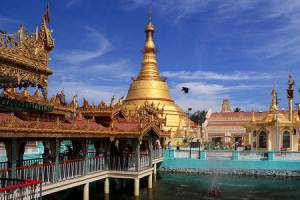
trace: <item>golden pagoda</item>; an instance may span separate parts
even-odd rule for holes
[[[189,120],[184,111],[177,105],[175,103],[171,96],[169,88],[165,77],[160,76],[156,59],[156,50],[153,37],[155,30],[151,17],[151,8],[149,14],[149,18],[148,23],[145,29],[146,39],[143,52],[144,58],[142,62],[142,66],[139,74],[137,77],[133,78],[126,98],[124,101],[124,105],[126,106],[128,110],[134,110],[142,106],[147,105],[152,105],[162,110],[163,116],[167,120],[164,130],[171,130],[172,134],[171,137],[179,137],[183,138],[186,134],[184,127],[188,127],[192,125],[193,121]]]

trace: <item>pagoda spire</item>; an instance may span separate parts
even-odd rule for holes
[[[250,122],[253,123],[255,123],[256,119],[255,121],[255,116],[254,109],[252,109],[252,113]]]
[[[142,67],[140,71],[139,75],[136,80],[161,80],[158,69],[157,65],[156,56],[156,51],[153,37],[154,35],[155,29],[153,24],[152,23],[152,7],[150,6],[148,11],[149,15],[148,19],[148,23],[145,29],[146,37],[143,53],[144,53],[144,58],[142,62]]]
[[[277,100],[278,102],[277,95],[277,94],[275,86],[274,85],[272,92],[272,103],[270,107],[270,110],[277,110],[278,109],[277,104],[278,103]]]

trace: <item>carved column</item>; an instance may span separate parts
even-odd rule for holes
[[[52,140],[50,144],[50,145],[54,143],[54,148],[53,155],[55,155],[55,159],[54,172],[54,182],[57,182],[59,179],[60,174],[59,176],[60,170],[59,161],[60,145],[60,140],[57,138],[54,139],[56,140]]]
[[[53,160],[55,163],[58,157],[58,161],[56,162],[59,162],[59,156],[60,150],[56,156],[56,140],[54,139],[52,139],[48,141],[49,143],[50,149],[53,159]],[[43,141],[44,147],[45,149],[46,142]],[[60,146],[59,147],[60,149]]]
[[[17,141],[17,146],[15,150],[16,151],[18,152],[17,157],[17,166],[23,166],[23,159],[25,150],[26,142],[27,141],[19,141],[18,143]]]
[[[88,160],[89,162],[88,158],[89,154],[88,156],[88,148],[89,140],[87,139],[83,139],[82,142],[82,147],[85,152],[84,156],[85,154],[84,169],[84,175],[87,175],[89,171],[88,168]]]
[[[152,156],[154,152],[153,153],[153,149],[154,147],[152,142],[153,142],[151,137],[148,141],[149,155],[149,167],[152,167]]]
[[[140,141],[142,140],[138,139],[134,141],[135,145],[135,170],[138,171],[140,170],[140,158],[139,160],[140,156]]]
[[[164,149],[165,145],[165,137],[161,137],[160,140],[161,149]]]
[[[96,152],[96,156],[98,156],[100,154],[100,150],[101,144],[100,140],[96,140],[98,139],[94,140],[93,141]]]
[[[11,169],[12,167],[11,174],[11,178],[16,178],[16,174],[17,162],[17,147],[18,143],[17,145],[17,140],[16,138],[12,138],[11,147]]]
[[[5,145],[7,159],[8,161],[8,166],[6,167],[10,168],[13,161],[12,158],[12,140],[8,139],[4,139],[6,140],[3,140],[4,145]],[[14,162],[16,162],[15,160]]]

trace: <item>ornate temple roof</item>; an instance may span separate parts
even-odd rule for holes
[[[0,73],[1,71],[0,80],[0,88],[14,88],[18,87],[21,88],[33,87],[37,86],[42,89],[43,95],[47,98],[48,76],[54,72],[48,66],[49,57],[48,54],[54,47],[54,40],[47,24],[45,15],[39,30],[38,27],[35,32],[30,32],[23,24],[17,32],[12,34],[8,34],[4,32],[0,32]]]
[[[90,105],[85,98],[82,106],[78,106],[77,95],[74,96],[71,102],[66,102],[63,90],[49,99],[47,98],[48,76],[53,73],[48,64],[49,58],[48,53],[54,48],[54,41],[48,28],[47,23],[50,19],[49,12],[49,6],[48,6],[39,30],[37,27],[35,34],[31,32],[22,25],[18,32],[14,34],[0,33],[0,89],[4,90],[0,96],[0,137],[6,138],[15,137],[20,138],[24,137],[31,138],[49,138],[53,137],[68,138],[80,138],[84,137],[95,138],[103,137],[116,138],[121,137],[136,138],[140,138],[150,131],[160,137],[169,137],[171,133],[161,129],[167,123],[162,114],[163,109],[147,103],[145,105],[136,107],[134,110],[129,111],[122,105],[123,101],[123,97],[120,98],[117,103],[114,103],[114,96],[108,106],[102,101],[97,105]],[[42,91],[43,95],[38,90],[33,94],[26,88],[32,86],[38,86]],[[151,41],[149,38],[148,45],[145,45],[145,51],[151,52]],[[145,32],[154,32],[154,28],[150,24]],[[21,91],[16,91],[17,86]]]

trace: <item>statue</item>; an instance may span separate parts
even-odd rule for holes
[[[287,97],[290,99],[294,98],[293,97],[293,95],[294,91],[293,86],[295,83],[293,79],[292,81],[292,76],[290,73],[288,77],[289,78],[288,82]]]
[[[65,97],[64,90],[61,90],[61,92],[57,94],[56,93],[56,98],[59,103],[64,106],[66,105]]]
[[[294,80],[290,80],[292,79],[292,75],[290,73],[288,77],[289,78],[288,83],[289,87],[288,85],[288,89],[293,89],[293,85],[295,84]]]
[[[104,107],[106,106],[104,101],[102,100],[99,104],[98,106],[99,108]]]
[[[88,100],[84,98],[83,99],[83,104],[82,108],[85,109],[89,107]]]
[[[123,96],[119,98],[118,103],[118,105],[122,105],[123,101],[122,101],[125,95],[123,95]]]
[[[112,98],[111,97],[110,107],[114,106],[113,105],[114,99],[115,99],[114,94]]]
[[[78,107],[78,103],[76,97],[77,99],[77,93],[75,96],[74,95],[70,104],[71,107],[75,109],[79,108]]]

